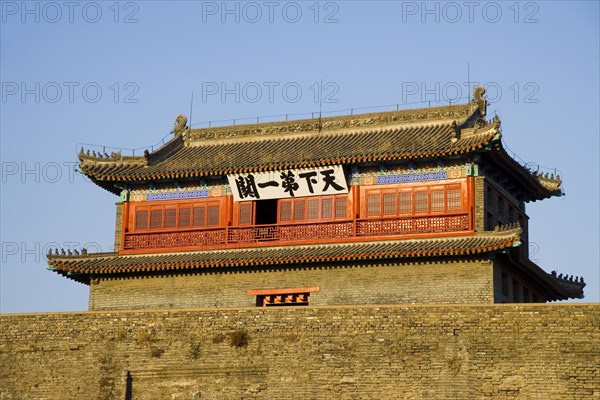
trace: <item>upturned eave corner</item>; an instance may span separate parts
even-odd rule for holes
[[[553,272],[547,274],[550,279],[560,288],[561,294],[566,298],[581,299],[585,298],[583,289],[585,288],[586,284],[584,280],[583,276],[578,276],[558,274],[556,271],[551,271]],[[560,298],[557,300],[561,300]]]

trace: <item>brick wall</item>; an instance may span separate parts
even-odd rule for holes
[[[123,208],[123,202],[117,202],[116,205],[116,212],[115,235],[114,247],[115,251],[117,251],[121,248],[122,230]]]
[[[485,231],[485,178],[482,176],[475,176],[474,179],[474,193],[475,215],[475,229],[477,232],[481,232]]]
[[[212,307],[247,307],[255,305],[256,297],[245,295],[247,289],[296,288],[314,286],[320,287],[320,292],[310,294],[310,305],[361,304],[442,303],[494,303],[492,266],[489,261],[472,261],[418,262],[404,264],[337,266],[318,266],[307,268],[282,267],[278,269],[255,271],[207,273],[202,274],[119,279],[99,279],[90,285],[89,310]]]
[[[177,399],[496,399],[600,399],[600,307],[596,304],[528,305],[364,306],[210,310],[134,311],[16,315],[0,315],[0,398],[4,400],[133,399],[138,400]]]

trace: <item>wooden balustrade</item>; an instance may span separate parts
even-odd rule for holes
[[[328,222],[266,225],[259,225],[244,227],[227,227],[204,229],[133,233],[125,233],[122,252],[130,253],[150,252],[169,249],[171,251],[182,249],[202,250],[206,249],[252,247],[259,244],[265,245],[306,244],[340,239],[340,242],[358,240],[362,238],[372,240],[378,237],[385,238],[427,234],[434,235],[440,233],[468,231],[472,230],[471,213],[460,214],[416,216],[402,218],[342,220]]]

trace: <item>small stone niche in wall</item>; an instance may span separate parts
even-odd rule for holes
[[[305,306],[309,305],[310,293],[319,292],[320,288],[318,287],[303,287],[301,288],[288,288],[266,289],[254,289],[246,291],[246,295],[252,296],[256,296],[256,307],[293,306]]]

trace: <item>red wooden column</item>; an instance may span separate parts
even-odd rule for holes
[[[475,223],[475,216],[476,214],[474,209],[475,205],[475,201],[474,196],[475,192],[474,187],[474,177],[470,175],[467,179],[467,208],[469,215],[468,219],[469,221],[469,231],[474,231]]]
[[[353,237],[357,237],[357,220],[360,216],[360,185],[351,185],[351,197],[350,201],[352,202],[352,211],[353,233]]]
[[[224,209],[225,217],[225,245],[229,244],[229,230],[233,223],[234,219],[234,203],[232,195],[227,195]]]

